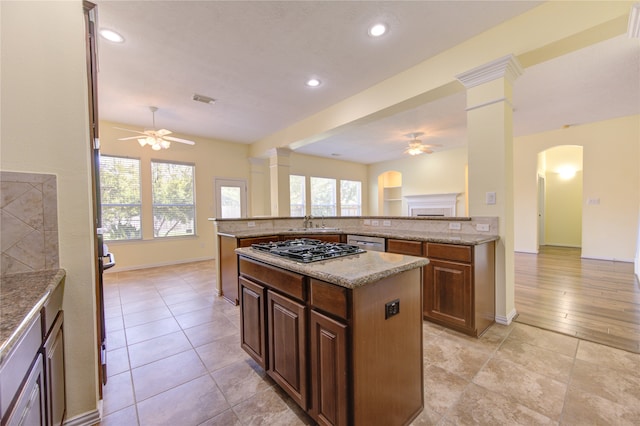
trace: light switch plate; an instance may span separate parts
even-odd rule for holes
[[[370,219],[364,219],[364,220],[363,224],[366,225],[371,225],[371,223]]]
[[[384,220],[383,222],[383,226],[391,226],[391,221],[389,220]]]
[[[489,224],[476,224],[476,230],[478,231],[485,232],[489,231],[490,227]]]
[[[486,204],[491,205],[497,204],[496,203],[496,192],[486,192]]]
[[[377,220],[372,220],[371,223],[372,226],[379,226],[379,221]]]
[[[253,221],[249,221],[251,222],[247,222],[247,226],[250,227],[255,227],[256,225],[257,224]]]
[[[458,222],[450,222],[449,225],[449,229],[452,230],[460,230],[461,228],[461,224]]]

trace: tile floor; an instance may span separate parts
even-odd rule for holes
[[[213,284],[214,270],[213,261],[126,272],[105,274],[106,323],[108,335],[108,382],[104,389],[102,426],[154,425],[300,425],[313,423],[239,347],[239,309],[214,296]],[[640,355],[516,323],[509,326],[494,325],[479,340],[424,322],[424,367],[425,409],[412,425],[509,425],[542,424],[583,425],[640,425]]]

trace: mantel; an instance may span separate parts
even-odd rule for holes
[[[408,216],[456,216],[456,211],[457,197],[460,193],[445,193],[443,194],[433,194],[411,195],[403,197],[406,199],[408,208]]]

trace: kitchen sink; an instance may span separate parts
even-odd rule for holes
[[[319,227],[317,228],[292,228],[288,229],[288,231],[295,232],[310,232],[314,233],[321,232],[335,232],[340,231],[340,228],[333,228],[327,227],[321,228],[323,227]]]

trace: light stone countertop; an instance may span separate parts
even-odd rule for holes
[[[308,263],[301,263],[247,247],[234,250],[237,254],[284,269],[351,289],[378,281],[384,278],[409,270],[427,265],[430,261],[426,258],[391,253],[367,251],[363,253]]]
[[[52,292],[64,281],[66,274],[65,269],[57,269],[32,272],[20,273],[3,276],[0,281],[0,366],[14,346],[20,339],[27,327],[38,314]]]
[[[218,235],[235,238],[250,238],[274,235],[311,235],[315,234],[350,235],[356,235],[389,238],[414,241],[450,244],[475,245],[498,240],[499,236],[494,235],[449,233],[436,233],[434,232],[424,233],[407,230],[395,230],[390,231],[378,230],[372,230],[369,226],[366,230],[358,229],[344,229],[328,231],[321,228],[314,229],[310,229],[306,231],[291,231],[286,229],[262,230],[247,230],[232,232],[218,232]]]

